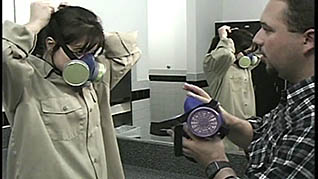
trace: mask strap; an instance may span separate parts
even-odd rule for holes
[[[246,51],[245,53],[244,49],[243,51],[241,51],[245,57],[246,56],[248,55]]]
[[[43,78],[46,79],[54,72],[59,75],[61,76],[61,71],[59,69],[55,68],[54,68]]]

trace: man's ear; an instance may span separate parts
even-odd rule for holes
[[[304,54],[307,54],[313,51],[315,46],[315,30],[313,29],[307,29],[309,30],[305,31],[304,36]]]
[[[56,45],[56,41],[51,37],[47,37],[45,41],[46,49],[49,50],[53,50],[54,46]]]

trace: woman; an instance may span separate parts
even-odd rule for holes
[[[132,67],[140,57],[141,53],[136,44],[136,33],[110,33],[104,36],[103,30],[98,18],[94,13],[84,8],[68,6],[54,12],[54,8],[44,1],[36,1],[31,4],[30,21],[24,25],[20,25],[7,21],[3,25],[3,92],[5,112],[12,130],[9,144],[7,169],[8,179],[18,178],[47,179],[93,178],[104,179],[122,179],[124,176],[110,110],[110,91]]]

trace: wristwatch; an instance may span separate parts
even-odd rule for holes
[[[220,170],[224,168],[232,168],[229,162],[225,161],[216,161],[212,162],[206,167],[205,172],[208,178],[209,179],[213,179]]]

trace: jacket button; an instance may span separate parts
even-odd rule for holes
[[[69,109],[67,108],[69,107],[65,106],[63,107],[63,111],[65,111]]]

